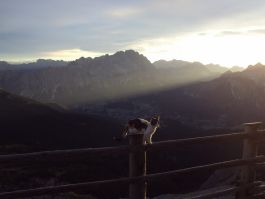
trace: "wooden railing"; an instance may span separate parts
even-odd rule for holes
[[[81,190],[85,188],[90,188],[94,186],[122,185],[126,184],[129,185],[129,199],[145,199],[148,183],[154,180],[160,180],[164,178],[168,178],[185,173],[191,173],[196,171],[221,169],[233,167],[241,167],[240,178],[238,185],[223,189],[186,198],[199,199],[213,198],[214,197],[230,194],[235,194],[237,199],[246,199],[265,198],[265,185],[256,181],[256,170],[264,167],[265,157],[263,156],[258,156],[257,151],[258,143],[265,138],[265,130],[258,130],[261,124],[259,121],[255,123],[245,123],[245,131],[241,133],[234,133],[202,137],[164,141],[154,143],[151,145],[145,145],[143,142],[143,134],[132,134],[128,136],[129,140],[129,146],[108,147],[100,148],[92,148],[69,150],[65,150],[47,151],[22,154],[4,155],[0,155],[0,163],[15,163],[37,161],[41,159],[49,161],[52,158],[70,157],[72,155],[92,154],[111,153],[129,153],[129,177],[99,181],[63,185],[37,188],[37,189],[20,190],[9,192],[0,193],[0,199],[13,199],[43,195],[54,194]],[[181,169],[165,172],[146,175],[146,152],[158,150],[171,149],[185,145],[199,144],[220,141],[225,141],[229,139],[234,139],[243,140],[243,145],[242,158],[238,159]]]

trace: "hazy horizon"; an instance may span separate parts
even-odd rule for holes
[[[39,60],[45,60],[62,61],[69,62],[74,61],[84,56],[82,56],[75,59],[68,60],[62,59],[44,58],[42,57],[31,60],[18,61],[0,60],[0,61],[4,61],[10,64],[15,64],[13,65],[20,64],[25,64],[37,62]],[[236,65],[232,66],[227,66],[216,63],[203,63],[199,61],[196,61],[182,60],[174,58],[172,59],[158,59],[153,61],[151,60],[147,57],[147,58],[152,64],[156,62],[157,61],[162,61],[160,60],[169,61],[173,61],[173,60],[189,62],[194,63],[198,62],[203,64],[204,65],[212,64],[214,65],[218,65],[222,67],[232,68],[233,67],[238,67],[245,68],[249,66],[240,66]],[[112,55],[116,53],[116,52],[112,53],[107,53],[100,55],[96,56],[84,57],[85,58],[93,58],[100,57],[106,55]],[[259,62],[255,63],[249,65],[255,65],[261,63],[263,66],[263,63]],[[122,51],[127,51],[125,50],[119,50]],[[141,54],[143,53],[138,52]],[[145,56],[144,53],[143,55]],[[119,52],[118,50],[117,52]]]
[[[23,1],[15,0],[0,1],[0,60],[11,62],[29,62],[37,59],[74,60],[80,57],[94,57],[106,54],[112,54],[123,49],[132,49],[144,55],[152,62],[162,59],[167,60],[175,59],[206,64],[214,63],[227,67],[237,66],[244,67],[261,62],[265,63],[265,24],[265,2],[261,0],[226,0],[222,1],[212,0],[185,0],[151,1],[147,0],[141,1],[102,1],[98,2],[83,0],[72,1],[68,0],[52,0],[43,1],[27,0]]]

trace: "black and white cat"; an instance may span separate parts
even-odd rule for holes
[[[159,115],[154,117],[150,119],[152,120],[148,121],[144,119],[138,118],[130,120],[128,122],[126,125],[126,127],[122,135],[125,137],[129,134],[139,133],[143,133],[144,135],[144,143],[151,144],[152,144],[152,137],[156,131],[159,126],[160,119]]]

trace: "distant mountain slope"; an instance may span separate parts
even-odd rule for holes
[[[39,59],[35,62],[26,63],[16,64],[11,64],[7,62],[3,61],[0,61],[0,71],[13,70],[19,70],[36,69],[43,68],[54,67],[58,67],[65,66],[69,63],[68,62],[60,60],[43,59]]]
[[[220,67],[221,71],[216,69],[217,66],[205,66],[199,63],[192,63],[177,61],[184,67],[157,67],[157,63],[153,64],[144,56],[132,50],[118,52],[112,55],[106,55],[94,58],[81,58],[69,63],[67,66],[57,67],[47,67],[27,70],[5,71],[0,72],[0,87],[13,93],[39,100],[45,102],[54,102],[66,105],[73,105],[84,102],[104,101],[105,100],[114,99],[126,96],[138,94],[185,84],[198,81],[213,79],[221,74],[223,69]]]
[[[1,103],[0,110],[0,115],[1,119],[9,119],[9,117],[13,119],[15,118],[19,118],[21,115],[21,119],[26,116],[29,115],[33,116],[57,113],[55,110],[47,105],[42,104],[36,101],[16,95],[7,92],[1,89],[0,90],[0,105]]]
[[[230,71],[235,72],[240,72],[244,70],[244,68],[237,66],[232,66],[234,67],[230,68]]]
[[[203,65],[202,63],[198,62],[191,62],[179,60],[175,60],[175,59],[170,61],[160,60],[153,63],[156,67],[161,68],[181,68],[191,70],[189,69],[194,69],[199,68],[202,70],[209,71],[215,73],[215,72],[219,73],[223,73],[227,71],[229,69],[227,68],[219,65],[213,64]]]
[[[45,147],[52,148],[69,148],[87,146],[103,146],[115,144],[112,138],[114,134],[118,134],[121,130],[120,126],[116,123],[106,119],[73,113],[54,105],[48,105],[44,104],[0,90],[0,126],[1,130],[0,137],[0,144],[8,145],[17,144],[23,144],[39,148]],[[105,139],[99,142],[103,135]]]
[[[206,129],[217,128],[226,128],[246,122],[257,121],[265,121],[265,65],[258,64],[254,66],[250,66],[245,70],[241,72],[229,72],[225,73],[220,77],[210,81],[196,83],[180,87],[152,93],[132,98],[128,98],[100,106],[82,106],[81,110],[88,113],[92,112],[106,115],[110,112],[112,116],[116,116],[122,118],[128,118],[140,115],[145,115],[149,116],[155,114],[161,114],[161,117],[167,120],[171,120],[183,123],[183,124]]]
[[[4,61],[0,61],[0,71],[6,70],[10,70],[14,69],[14,66]]]

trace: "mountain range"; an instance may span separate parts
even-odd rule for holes
[[[149,117],[156,114],[160,114],[165,121],[171,121],[180,122],[183,124],[207,130],[208,129],[235,127],[240,125],[245,122],[260,121],[265,121],[265,107],[264,103],[265,95],[265,66],[261,64],[250,66],[242,72],[234,72],[228,71],[216,78],[208,81],[198,82],[183,86],[166,89],[162,91],[155,91],[151,93],[135,96],[130,98],[126,98],[102,104],[90,105],[78,107],[80,111],[102,115],[108,115],[123,120],[131,118],[141,116]]]
[[[19,66],[9,65],[5,62],[0,63],[1,72],[0,70],[0,87],[10,92],[44,102],[53,102],[68,106],[82,103],[103,101],[116,99],[127,96],[132,96],[138,94],[149,92],[182,85],[194,82],[210,80],[219,76],[229,69],[216,65],[204,65],[198,62],[194,63],[174,60],[169,62],[161,60],[152,64],[146,57],[132,50],[118,52],[112,55],[106,55],[94,58],[81,58],[68,63],[63,61],[39,60],[35,63],[25,64],[19,68],[27,68],[23,70],[8,70],[5,68],[17,68]]]
[[[183,124],[205,129],[218,128],[224,128],[249,121],[265,120],[263,101],[264,97],[265,67],[261,64],[250,66],[246,70],[236,67],[229,70],[221,66],[212,64],[204,65],[198,62],[191,63],[179,60],[166,61],[162,60],[152,63],[144,56],[132,50],[118,52],[112,55],[106,55],[94,58],[81,58],[68,63],[48,60],[39,60],[35,62],[50,67],[38,67],[22,70],[1,70],[0,75],[0,86],[10,92],[46,103],[55,103],[72,108],[79,112],[101,116],[106,116],[124,121],[133,117],[150,117],[155,114],[159,114],[167,121],[177,121]]]
[[[11,64],[5,61],[0,61],[0,71],[11,70],[19,70],[36,69],[42,68],[57,67],[65,66],[69,63],[67,62],[62,60],[40,59],[39,59],[35,62],[26,63],[18,64]]]

